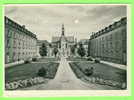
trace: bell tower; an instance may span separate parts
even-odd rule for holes
[[[64,24],[62,24],[62,36],[66,35],[64,33],[65,29],[64,28]]]
[[[61,27],[62,31],[60,32],[62,32],[60,41],[61,45],[61,51],[60,49],[61,53],[61,56],[66,57],[67,55],[67,43],[66,39],[65,34],[64,24],[62,24],[62,29]]]

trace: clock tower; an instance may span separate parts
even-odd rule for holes
[[[62,24],[62,36],[64,36],[64,24]]]
[[[60,43],[61,43],[61,51],[60,49],[61,53],[61,56],[66,57],[67,55],[67,49],[68,45],[67,47],[67,41],[65,35],[64,23],[63,25],[62,23],[62,31]]]

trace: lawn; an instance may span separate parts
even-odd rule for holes
[[[94,67],[94,74],[90,76],[98,77],[102,78],[106,80],[111,80],[119,82],[126,82],[126,71],[124,70],[119,69],[105,64],[98,63],[84,62],[73,62],[71,63],[70,64],[70,65],[72,69],[78,78],[81,78],[84,74],[85,69],[92,67]]]
[[[69,61],[87,61],[87,59],[86,58],[76,57],[70,57],[66,59]]]
[[[59,63],[56,63],[50,62],[48,63],[32,63],[17,65],[7,68],[5,68],[5,80],[6,82],[10,82],[18,80],[22,80],[37,76],[37,74],[38,70],[42,67],[44,67],[48,69],[48,74],[45,76],[48,78],[54,78],[58,68]]]
[[[56,61],[60,61],[60,58],[41,58],[37,60],[39,61],[37,62],[51,62]]]

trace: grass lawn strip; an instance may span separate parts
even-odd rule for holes
[[[75,74],[79,79],[83,79],[83,78],[89,81],[94,83],[98,83],[102,85],[106,85],[106,84],[110,86],[114,86],[119,87],[125,89],[126,89],[126,71],[124,70],[120,70],[122,69],[115,68],[111,66],[106,66],[108,65],[97,63],[92,64],[89,62],[73,62],[68,64],[70,64],[70,66]],[[87,77],[84,73],[85,69],[89,67],[94,67],[95,69],[94,74],[89,77]]]
[[[57,70],[59,63],[54,63],[50,62],[52,63],[43,63],[45,64],[41,63],[30,63],[26,64],[16,65],[12,67],[6,68],[5,71],[5,82],[10,82],[14,81],[27,79],[32,77],[36,77],[37,75],[38,70],[42,67],[44,67],[48,69],[48,73],[46,77],[51,79],[54,78],[57,71]]]

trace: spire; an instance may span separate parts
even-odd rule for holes
[[[62,24],[62,36],[64,36],[64,24]]]

